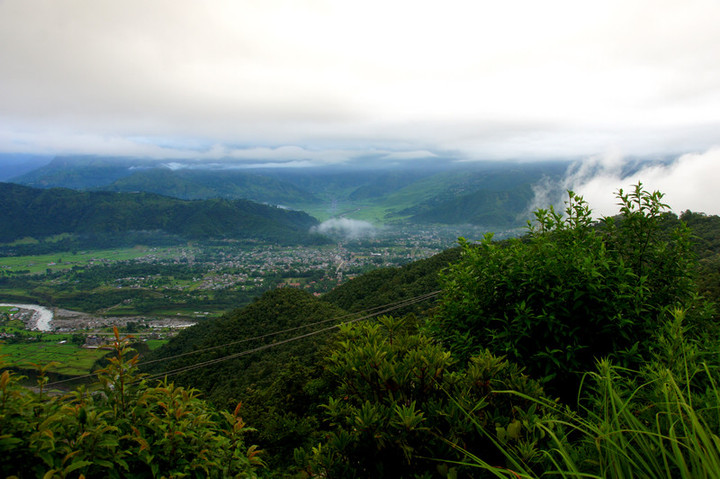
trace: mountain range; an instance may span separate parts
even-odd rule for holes
[[[341,216],[383,224],[467,224],[503,228],[524,225],[529,216],[530,205],[534,196],[533,186],[542,180],[558,180],[565,174],[568,164],[560,161],[526,162],[459,162],[445,161],[382,165],[370,162],[365,167],[340,165],[307,168],[293,167],[250,167],[229,161],[213,163],[166,161],[131,158],[57,157],[45,165],[11,179],[15,183],[38,188],[60,187],[88,191],[137,192],[154,193],[186,200],[219,198],[228,199],[242,199],[304,211],[320,220]]]

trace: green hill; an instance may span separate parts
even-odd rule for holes
[[[362,275],[350,281],[339,286],[323,296],[322,300],[333,304],[351,312],[361,311],[406,300],[436,291],[440,288],[438,278],[439,272],[450,264],[458,260],[460,256],[460,248],[452,248],[426,259],[421,260],[396,268],[381,268]],[[417,313],[427,310],[434,302],[425,301],[415,305],[404,307],[389,314],[400,315],[412,312]]]
[[[136,231],[155,231],[188,239],[220,238],[253,239],[275,242],[292,243],[315,241],[308,230],[318,222],[305,213],[286,210],[243,200],[226,200],[222,199],[189,201],[145,193],[80,192],[66,189],[37,189],[9,183],[0,183],[0,203],[4,206],[0,213],[0,223],[4,225],[0,233],[0,242],[10,242],[23,237],[41,238],[63,233],[88,234],[121,234]]]
[[[164,372],[237,355],[233,358],[174,376],[173,381],[201,389],[208,399],[220,407],[231,408],[239,401],[243,401],[243,417],[250,424],[262,424],[256,441],[269,448],[274,456],[265,459],[271,462],[292,462],[293,448],[313,443],[318,426],[318,405],[323,396],[321,359],[325,356],[323,348],[332,334],[325,333],[245,355],[239,355],[246,351],[262,347],[337,324],[333,319],[345,316],[344,311],[303,291],[289,287],[268,292],[246,307],[234,310],[215,320],[211,319],[183,331],[163,347],[147,357],[145,362],[157,361],[145,367],[145,372],[161,376]],[[324,325],[312,326],[318,322],[328,320]]]
[[[414,223],[469,224],[492,227],[515,227],[524,225],[530,215],[531,204],[534,197],[533,186],[547,179],[549,184],[555,183],[564,175],[567,165],[559,162],[549,162],[522,164],[510,162],[506,164],[484,163],[466,167],[458,171],[440,173],[412,184],[388,196],[384,201],[387,206],[394,205],[392,216],[403,217]]]
[[[515,227],[525,224],[531,215],[528,208],[533,198],[533,192],[530,185],[526,184],[510,190],[501,191],[479,190],[437,203],[432,201],[404,211],[400,214],[412,213],[411,220],[418,223],[458,224],[463,222],[475,225],[498,227]]]

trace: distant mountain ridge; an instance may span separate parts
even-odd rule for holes
[[[61,187],[82,190],[100,190],[122,192],[147,192],[184,199],[208,199],[212,198],[245,199],[257,202],[277,205],[320,202],[313,195],[291,184],[265,176],[237,169],[208,169],[186,168],[174,169],[163,163],[153,160],[118,158],[73,157],[58,157],[49,163],[35,170],[12,179],[13,182],[39,188]]]
[[[150,192],[183,199],[208,199],[212,198],[243,199],[305,211],[320,219],[341,216],[382,224],[391,223],[420,224],[471,224],[490,228],[523,226],[526,222],[534,194],[532,186],[544,179],[558,180],[566,174],[568,162],[554,161],[521,163],[513,161],[475,162],[453,162],[447,159],[434,164],[427,162],[385,165],[369,160],[367,165],[338,165],[304,168],[295,167],[253,168],[227,160],[209,164],[197,160],[181,162],[126,158],[69,157],[55,159],[47,165],[13,179],[17,183],[43,188],[62,187],[84,190],[101,190],[121,192]]]
[[[52,159],[43,155],[21,154],[6,154],[0,153],[0,182],[7,181],[20,176],[26,174],[43,166]]]
[[[12,182],[38,188],[49,188],[58,187],[82,190],[96,188],[107,185],[130,174],[135,163],[123,158],[82,157],[56,157],[49,163],[27,173],[11,179]],[[145,165],[146,161],[138,160]]]
[[[530,185],[521,185],[511,190],[503,191],[479,190],[437,203],[432,201],[401,211],[400,214],[410,214],[413,221],[419,223],[459,224],[464,223],[479,225],[493,225],[499,227],[511,227],[523,223],[529,218],[529,214],[524,217],[523,213],[529,213],[528,207],[533,198],[533,192]]]
[[[292,211],[243,200],[214,199],[210,200],[184,200],[147,193],[81,192],[68,189],[53,188],[44,190],[10,183],[0,183],[0,203],[3,207],[0,211],[0,242],[9,242],[25,237],[40,238],[65,233],[85,234],[108,233],[120,234],[135,231],[158,231],[190,239],[222,238],[245,239],[257,239],[271,242],[294,243],[317,241],[317,237],[309,233],[310,228],[318,223],[316,219],[302,212]]]
[[[316,203],[320,201],[313,195],[291,184],[264,176],[236,170],[191,170],[187,169],[173,170],[166,168],[154,168],[135,171],[129,176],[121,178],[102,188],[102,190],[124,192],[141,191],[155,193],[185,199],[207,199],[211,198],[246,199],[257,202],[281,205],[303,203]]]

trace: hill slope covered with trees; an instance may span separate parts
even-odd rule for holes
[[[84,235],[120,234],[141,231],[155,231],[188,239],[225,238],[251,238],[271,242],[294,243],[318,241],[317,237],[309,233],[310,228],[317,224],[316,220],[305,213],[281,209],[244,200],[224,200],[220,199],[189,201],[145,193],[84,192],[65,189],[39,189],[8,183],[0,183],[0,203],[4,206],[0,212],[0,223],[4,224],[0,232],[0,242],[9,242],[25,237],[41,238],[64,233]]]

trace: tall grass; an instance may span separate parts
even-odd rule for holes
[[[586,374],[582,390],[583,399],[574,411],[555,402],[532,400],[550,413],[539,417],[532,426],[548,439],[539,451],[543,458],[533,464],[526,460],[518,447],[500,442],[494,434],[484,431],[504,454],[507,463],[500,467],[485,462],[468,452],[467,464],[480,468],[497,477],[528,478],[554,476],[573,478],[720,478],[720,438],[717,433],[720,422],[720,394],[717,369],[701,361],[693,344],[683,337],[682,312],[676,311],[658,340],[658,353],[639,371],[620,368],[607,359],[598,362],[596,370]],[[502,394],[522,395],[513,391],[495,391]]]

